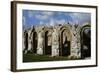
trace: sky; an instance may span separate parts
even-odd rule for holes
[[[41,10],[43,11],[37,10],[23,10],[22,13],[22,21],[24,28],[25,29],[26,29],[34,25],[35,26],[43,26],[41,25],[48,26],[52,26],[60,24],[65,24],[69,23],[74,24],[80,24],[81,25],[85,23],[91,23],[91,13],[84,13],[80,12],[82,13],[76,12],[69,12],[55,11],[49,11]]]

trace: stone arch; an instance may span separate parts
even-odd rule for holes
[[[45,43],[44,54],[47,55],[51,55],[51,49],[52,43],[51,45],[52,39],[52,30],[50,29],[46,29],[45,32]]]
[[[72,37],[71,34],[71,30],[68,28],[70,27],[64,26],[60,28],[60,52],[59,52],[61,56],[69,56],[70,55],[71,45],[71,41]]]
[[[80,38],[81,46],[81,56],[82,58],[91,57],[91,26],[88,24],[81,27],[80,35],[81,39]]]

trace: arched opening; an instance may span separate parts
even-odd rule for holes
[[[68,40],[68,36],[66,36],[70,34],[67,33],[67,30],[63,30],[61,33],[61,54],[62,56],[66,56],[70,55],[70,41]]]
[[[52,39],[50,32],[46,31],[45,34],[45,52],[44,50],[45,54],[46,55],[51,55],[51,37]]]
[[[38,44],[37,39],[37,33],[35,31],[33,34],[33,53],[36,53],[37,49],[37,42]]]
[[[82,28],[81,33],[81,57],[84,58],[91,57],[91,28],[88,26],[86,26]]]

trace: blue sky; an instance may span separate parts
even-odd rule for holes
[[[84,13],[72,12],[68,12],[54,11],[47,11],[43,10],[45,11],[35,10],[23,10],[22,19],[23,19],[22,22],[25,29],[30,27],[34,25],[35,26],[40,26],[44,25],[47,26],[52,26],[60,24],[67,24],[68,22],[74,24],[78,24],[91,23],[91,14],[89,13]]]

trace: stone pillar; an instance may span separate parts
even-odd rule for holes
[[[32,51],[32,41],[31,30],[29,30],[28,33],[28,51]]]
[[[59,56],[59,35],[56,29],[54,27],[54,32],[52,34],[52,56]]]
[[[80,48],[80,34],[78,28],[75,28],[74,24],[72,27],[71,33],[72,31],[72,35],[71,48],[71,56],[75,58],[80,58],[80,53],[81,55]]]
[[[22,49],[24,52],[25,48],[25,30],[22,35]]]
[[[78,38],[77,43],[78,49],[77,53],[77,57],[80,58],[81,58],[81,47],[80,36],[80,32],[78,32],[77,35],[77,40]]]
[[[22,46],[23,44],[22,48],[23,46],[23,53],[26,54],[27,54],[28,44],[28,34],[26,30],[25,30],[23,34],[22,44],[23,42]]]
[[[42,55],[43,55],[43,50],[44,46],[43,42],[44,43],[43,31],[40,31],[38,34],[38,45],[37,50],[37,54]]]
[[[22,40],[22,46],[23,50],[22,48],[23,52],[25,49],[25,37],[23,37]]]

